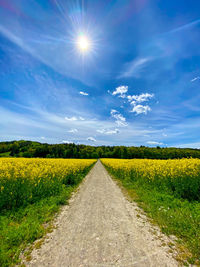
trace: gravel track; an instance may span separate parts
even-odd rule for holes
[[[100,161],[98,161],[82,183],[78,191],[71,199],[69,205],[64,207],[61,212],[56,221],[57,228],[53,232],[48,235],[40,249],[32,251],[32,260],[26,263],[26,266],[43,267],[47,266],[58,267],[80,267],[106,267],[114,266],[118,267],[143,266],[153,266],[157,267],[162,266],[179,266],[178,262],[174,260],[171,253],[168,252],[170,247],[161,245],[169,241],[168,237],[164,236],[160,231],[149,223],[145,216],[141,214],[136,204],[129,202],[116,184],[110,177]],[[156,232],[156,235],[151,232]]]

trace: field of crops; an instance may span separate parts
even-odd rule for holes
[[[135,183],[152,186],[168,192],[180,198],[191,200],[200,200],[200,159],[186,159],[164,160],[138,159],[119,159],[102,159],[102,162],[113,174],[121,179],[126,179],[126,178]]]
[[[160,226],[161,230],[169,235],[175,235],[179,240],[179,259],[182,261],[188,260],[187,261],[198,266],[200,265],[200,180],[200,159],[186,159],[164,160],[138,159],[101,159],[102,162],[107,169],[115,178],[119,179],[122,186],[126,188],[129,195],[133,200],[138,202],[138,205],[144,209],[148,216],[152,218],[154,222]]]
[[[20,263],[19,256],[22,250],[47,233],[51,227],[51,223],[48,227],[49,222],[51,221],[61,205],[65,204],[71,194],[88,172],[96,160],[84,159],[44,159],[34,158],[30,159],[26,158],[0,158],[0,266],[6,267],[15,265]]]
[[[0,158],[0,211],[3,209],[8,209],[17,208],[21,206],[24,206],[30,203],[34,203],[43,198],[59,194],[64,186],[73,185],[77,184],[90,167],[96,160],[72,159],[44,159],[6,158]]]

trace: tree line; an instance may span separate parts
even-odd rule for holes
[[[52,158],[116,158],[125,158],[129,159],[134,158],[164,159],[187,158],[193,157],[194,158],[200,158],[200,149],[182,148],[175,148],[171,147],[169,148],[153,147],[139,146],[141,147],[129,146],[100,146],[78,145],[73,143],[69,144],[53,144],[41,143],[32,141],[28,141],[20,140],[22,141],[0,142],[0,156],[22,157],[33,158],[31,157]]]

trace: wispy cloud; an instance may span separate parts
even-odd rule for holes
[[[70,121],[77,121],[79,119],[77,117],[73,116],[71,117],[65,117],[65,120]]]
[[[165,145],[161,142],[153,141],[147,141],[146,143],[150,145],[156,146],[157,145]]]
[[[115,120],[115,122],[119,127],[122,126],[127,126],[128,124],[126,122],[126,118],[116,110],[112,109],[110,113],[111,114],[111,118],[112,116]]]
[[[167,33],[174,33],[184,30],[189,29],[189,28],[194,26],[200,23],[200,19],[193,21],[187,24],[185,24],[170,31]]]
[[[72,121],[66,121],[62,115],[49,113],[44,114],[40,112],[40,117],[36,114],[26,112],[24,115],[6,110],[0,107],[0,111],[2,115],[0,122],[0,127],[1,131],[0,136],[0,140],[18,140],[22,139],[27,140],[36,140],[41,142],[41,136],[45,136],[45,142],[52,143],[61,143],[62,141],[68,143],[78,143],[96,142],[93,144],[104,145],[140,145],[144,144],[149,140],[160,140],[160,138],[165,138],[162,135],[163,129],[146,128],[146,124],[141,120],[135,120],[134,123],[130,123],[125,127],[118,128],[116,125],[117,123],[122,125],[127,124],[123,119],[116,122],[116,118],[112,120],[98,120]],[[191,130],[200,125],[200,119],[196,118],[192,125],[189,121],[185,121],[180,125],[175,124],[174,126],[170,124],[170,129],[168,129],[168,137],[164,139],[174,139],[174,133],[185,131],[188,137],[191,135]],[[79,133],[76,133],[76,140],[66,135],[66,132],[77,127]],[[114,115],[118,114],[117,110],[113,110]],[[179,138],[181,143],[186,144],[185,140],[183,141]],[[87,140],[88,136],[95,139]],[[97,129],[103,130],[101,134]],[[126,118],[121,114],[122,117],[117,117],[118,118]],[[22,130],[24,135],[21,134]],[[96,138],[98,134],[99,138]]]
[[[112,109],[111,112],[110,111],[112,117],[118,120],[125,121],[126,121],[125,117],[122,116],[124,115],[122,115],[116,110]]]
[[[89,94],[85,92],[81,91],[78,93],[84,96],[88,96]]]
[[[77,133],[79,131],[76,129],[71,129],[67,132],[72,133]]]
[[[67,140],[63,140],[62,143],[67,144],[73,143],[72,142]]]
[[[92,142],[96,142],[96,139],[93,137],[88,137],[87,140]]]
[[[177,144],[176,146],[182,148],[196,148],[200,149],[200,142],[197,142],[193,143],[186,143],[179,145],[181,144]]]
[[[192,79],[191,78],[191,82],[193,82],[197,80],[200,80],[200,76],[198,76],[196,77]]]
[[[76,116],[68,117],[66,115],[65,120],[70,121],[78,121],[79,120],[83,121],[86,120],[82,117],[81,116],[77,117]]]
[[[116,128],[112,130],[110,129],[103,129],[97,130],[97,132],[103,134],[107,135],[111,135],[119,133],[119,129]]]
[[[46,64],[49,65],[46,60],[44,60],[41,56],[36,53],[34,48],[31,47],[27,44],[25,43],[21,37],[16,35],[11,31],[2,25],[0,25],[0,33],[2,34],[12,42],[17,45],[24,50],[29,53],[34,57],[41,61],[41,62]]]
[[[137,58],[130,62],[125,64],[124,68],[120,75],[119,74],[118,78],[127,78],[132,77],[139,78],[143,70],[152,59],[151,57],[139,57],[141,58]]]

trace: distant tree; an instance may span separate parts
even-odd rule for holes
[[[20,147],[18,143],[16,142],[12,145],[11,150],[10,156],[11,155],[12,156],[16,156],[19,152],[20,150],[19,149]]]
[[[137,147],[132,146],[128,147],[124,146],[90,146],[86,145],[66,144],[43,144],[36,142],[20,140],[21,141],[0,142],[0,153],[8,152],[12,156],[18,157],[22,156],[25,157],[29,157],[68,158],[98,158],[102,157],[113,158],[139,158],[162,159],[185,158],[200,158],[200,149],[180,148],[163,148],[159,146],[152,148],[143,146]]]

